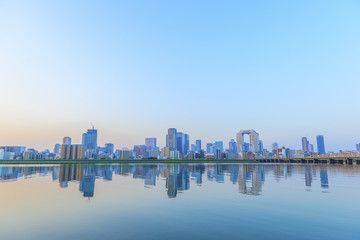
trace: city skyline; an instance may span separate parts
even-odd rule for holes
[[[111,142],[118,146],[130,147],[141,142],[144,137],[157,137],[160,145],[165,145],[164,132],[172,126],[182,129],[196,139],[202,139],[204,143],[235,138],[234,133],[241,129],[255,129],[261,133],[265,148],[269,149],[273,141],[294,148],[299,148],[299,137],[308,136],[310,143],[316,143],[315,135],[326,135],[326,151],[333,151],[354,149],[354,143],[360,142],[360,126],[357,120],[360,116],[358,109],[359,69],[359,50],[360,33],[358,29],[360,5],[359,1],[324,1],[272,2],[210,1],[202,2],[184,1],[180,3],[168,2],[110,1],[106,4],[94,2],[70,1],[5,1],[0,2],[0,29],[2,33],[0,40],[0,78],[2,89],[0,96],[0,145],[24,145],[40,149],[53,148],[52,144],[65,136],[72,136],[74,142],[80,143],[82,131],[91,120],[100,131],[99,144]]]

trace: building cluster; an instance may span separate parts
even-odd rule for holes
[[[321,155],[326,155],[325,147],[324,136],[320,135],[316,136],[317,149],[308,141],[307,137],[302,137],[302,150],[297,150],[291,149],[284,146],[280,148],[278,143],[273,143],[270,151],[264,149],[262,140],[260,140],[259,135],[255,130],[240,130],[236,135],[236,139],[231,139],[225,147],[224,141],[216,141],[204,144],[200,139],[196,140],[191,145],[189,135],[179,131],[175,128],[169,128],[166,137],[166,145],[161,148],[157,147],[157,138],[145,138],[145,145],[135,145],[132,149],[124,148],[115,150],[113,143],[107,143],[103,146],[98,146],[98,136],[97,129],[88,129],[82,136],[82,143],[77,144],[73,144],[71,137],[64,137],[62,143],[55,144],[53,152],[47,150],[40,152],[32,148],[27,148],[23,146],[0,146],[0,159],[65,159],[134,159],[244,159],[267,158],[294,158],[313,157]],[[355,155],[360,153],[360,142],[356,147]]]

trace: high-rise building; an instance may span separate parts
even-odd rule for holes
[[[207,149],[206,153],[207,152],[209,154],[213,154],[213,144],[211,143],[207,143],[207,147],[206,145]]]
[[[187,134],[185,134],[185,146],[184,153],[185,155],[188,151],[189,153],[189,146],[190,148],[189,144],[190,146],[189,135]]]
[[[200,152],[201,150],[201,140],[196,140],[195,144],[196,146],[196,150],[195,148],[196,152]]]
[[[63,144],[61,147],[61,159],[84,159],[85,157],[85,150],[82,144],[75,144],[71,145]]]
[[[82,143],[85,149],[86,150],[93,149],[97,149],[97,130],[93,128],[94,129],[88,129],[86,133],[83,134],[83,136]]]
[[[191,144],[191,152],[195,152],[196,151],[196,147],[195,144]]]
[[[181,132],[177,132],[176,137],[176,150],[177,150],[181,153],[185,153],[185,134]]]
[[[215,144],[215,148],[214,151],[215,149],[214,153],[216,153],[216,150],[219,149],[220,149],[221,153],[224,152],[223,145],[223,141],[215,141],[214,146]]]
[[[302,150],[306,153],[310,152],[309,151],[309,140],[308,142],[307,137],[302,137]]]
[[[111,154],[111,156],[114,152],[114,144],[110,143],[105,143],[105,150],[107,154]]]
[[[275,141],[272,145],[272,150],[275,151],[279,148],[278,145],[277,141],[276,143]]]
[[[359,143],[357,144],[356,145],[356,151],[360,151],[360,143]]]
[[[259,148],[259,135],[256,131],[252,130],[240,130],[237,134],[236,136],[237,148],[240,154],[241,153],[242,153],[244,143],[244,135],[248,135],[250,140],[249,145],[249,152],[254,153],[255,153],[259,152],[258,146]]]
[[[63,140],[63,144],[66,145],[71,145],[71,138],[69,137],[64,137]]]
[[[236,143],[234,139],[231,139],[230,143],[229,141],[229,153],[234,153],[232,154],[239,152],[237,151],[237,147]]]
[[[309,143],[308,145],[308,149],[310,153],[314,153],[314,145]]]
[[[136,157],[147,157],[147,147],[144,145],[135,145],[134,147],[134,151],[136,155]]]
[[[61,145],[59,144],[55,144],[54,149],[54,154],[56,155],[60,155],[61,153]]]
[[[169,147],[170,150],[174,150],[178,148],[176,148],[176,144],[177,138],[176,140],[177,130],[174,128],[169,128],[168,131],[168,133],[166,137],[166,147]]]
[[[262,140],[259,140],[259,147],[258,148],[260,153],[264,152],[263,151],[263,144]]]
[[[150,149],[148,150],[152,151],[157,149],[157,139],[155,138],[145,138],[145,145]]]
[[[317,145],[318,153],[320,154],[324,154],[326,153],[325,150],[324,136],[323,135],[319,135],[317,136],[316,137],[317,141]]]

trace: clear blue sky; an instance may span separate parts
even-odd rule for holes
[[[291,148],[301,149],[301,137],[307,136],[313,144],[317,134],[324,134],[327,150],[354,149],[355,143],[360,142],[359,106],[360,70],[360,1],[255,1],[135,1],[11,1],[0,1],[0,105],[1,109],[0,126],[0,145],[24,145],[40,148],[51,148],[65,136],[71,136],[76,144],[81,142],[81,135],[93,122],[99,131],[99,143],[114,142],[117,148],[127,147],[144,142],[144,137],[157,137],[160,145],[164,145],[167,128],[172,127],[190,134],[190,141],[200,138],[205,142],[220,140],[227,142],[241,129],[256,129],[268,149],[273,141]]]

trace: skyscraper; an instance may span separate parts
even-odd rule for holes
[[[201,140],[196,140],[195,144],[196,146],[196,151],[199,152],[201,151]]]
[[[176,150],[180,151],[180,153],[185,153],[185,134],[181,132],[177,132],[176,137]]]
[[[359,143],[357,144],[356,145],[356,151],[360,151],[360,143]]]
[[[61,151],[61,145],[59,144],[55,144],[54,149],[54,154],[60,155]]]
[[[150,149],[148,150],[152,151],[157,149],[157,139],[155,138],[145,138],[145,145]]]
[[[69,137],[64,137],[63,140],[63,144],[66,145],[71,145],[71,138]]]
[[[184,151],[185,149],[184,153],[185,155],[188,151],[189,153],[189,146],[190,148],[189,144],[190,146],[189,135],[187,134],[185,134],[185,147]]]
[[[114,152],[114,144],[110,143],[105,143],[105,149],[107,154],[113,154]]]
[[[248,135],[249,137],[250,142],[249,143],[249,152],[255,153],[259,152],[259,148],[258,150],[259,144],[259,135],[256,131],[252,130],[240,130],[237,134],[236,136],[237,148],[240,153],[242,153],[243,147],[245,142],[244,141],[244,135]]]
[[[166,147],[169,147],[170,150],[175,150],[176,148],[176,140],[177,142],[176,138],[177,130],[174,128],[169,128],[168,131],[168,133],[166,137]]]
[[[215,145],[215,149],[214,153],[216,153],[216,150],[219,149],[220,149],[221,153],[222,152],[224,151],[223,146],[223,141],[217,141],[213,144]]]
[[[316,135],[317,143],[318,153],[321,154],[325,154],[325,150],[324,137],[323,135],[318,135],[317,137]]]
[[[259,148],[258,148],[260,153],[264,152],[263,151],[263,144],[262,140],[259,140]]]
[[[85,150],[92,149],[97,149],[97,130],[93,128],[94,129],[88,129],[86,133],[83,134],[83,136],[82,143],[85,149]]]
[[[302,149],[305,153],[309,152],[309,140],[308,142],[307,137],[302,137]]]
[[[237,153],[237,147],[236,143],[234,139],[231,139],[230,143],[229,141],[229,152],[232,153]]]
[[[276,142],[275,141],[272,145],[272,150],[275,151],[278,149],[278,143]]]

